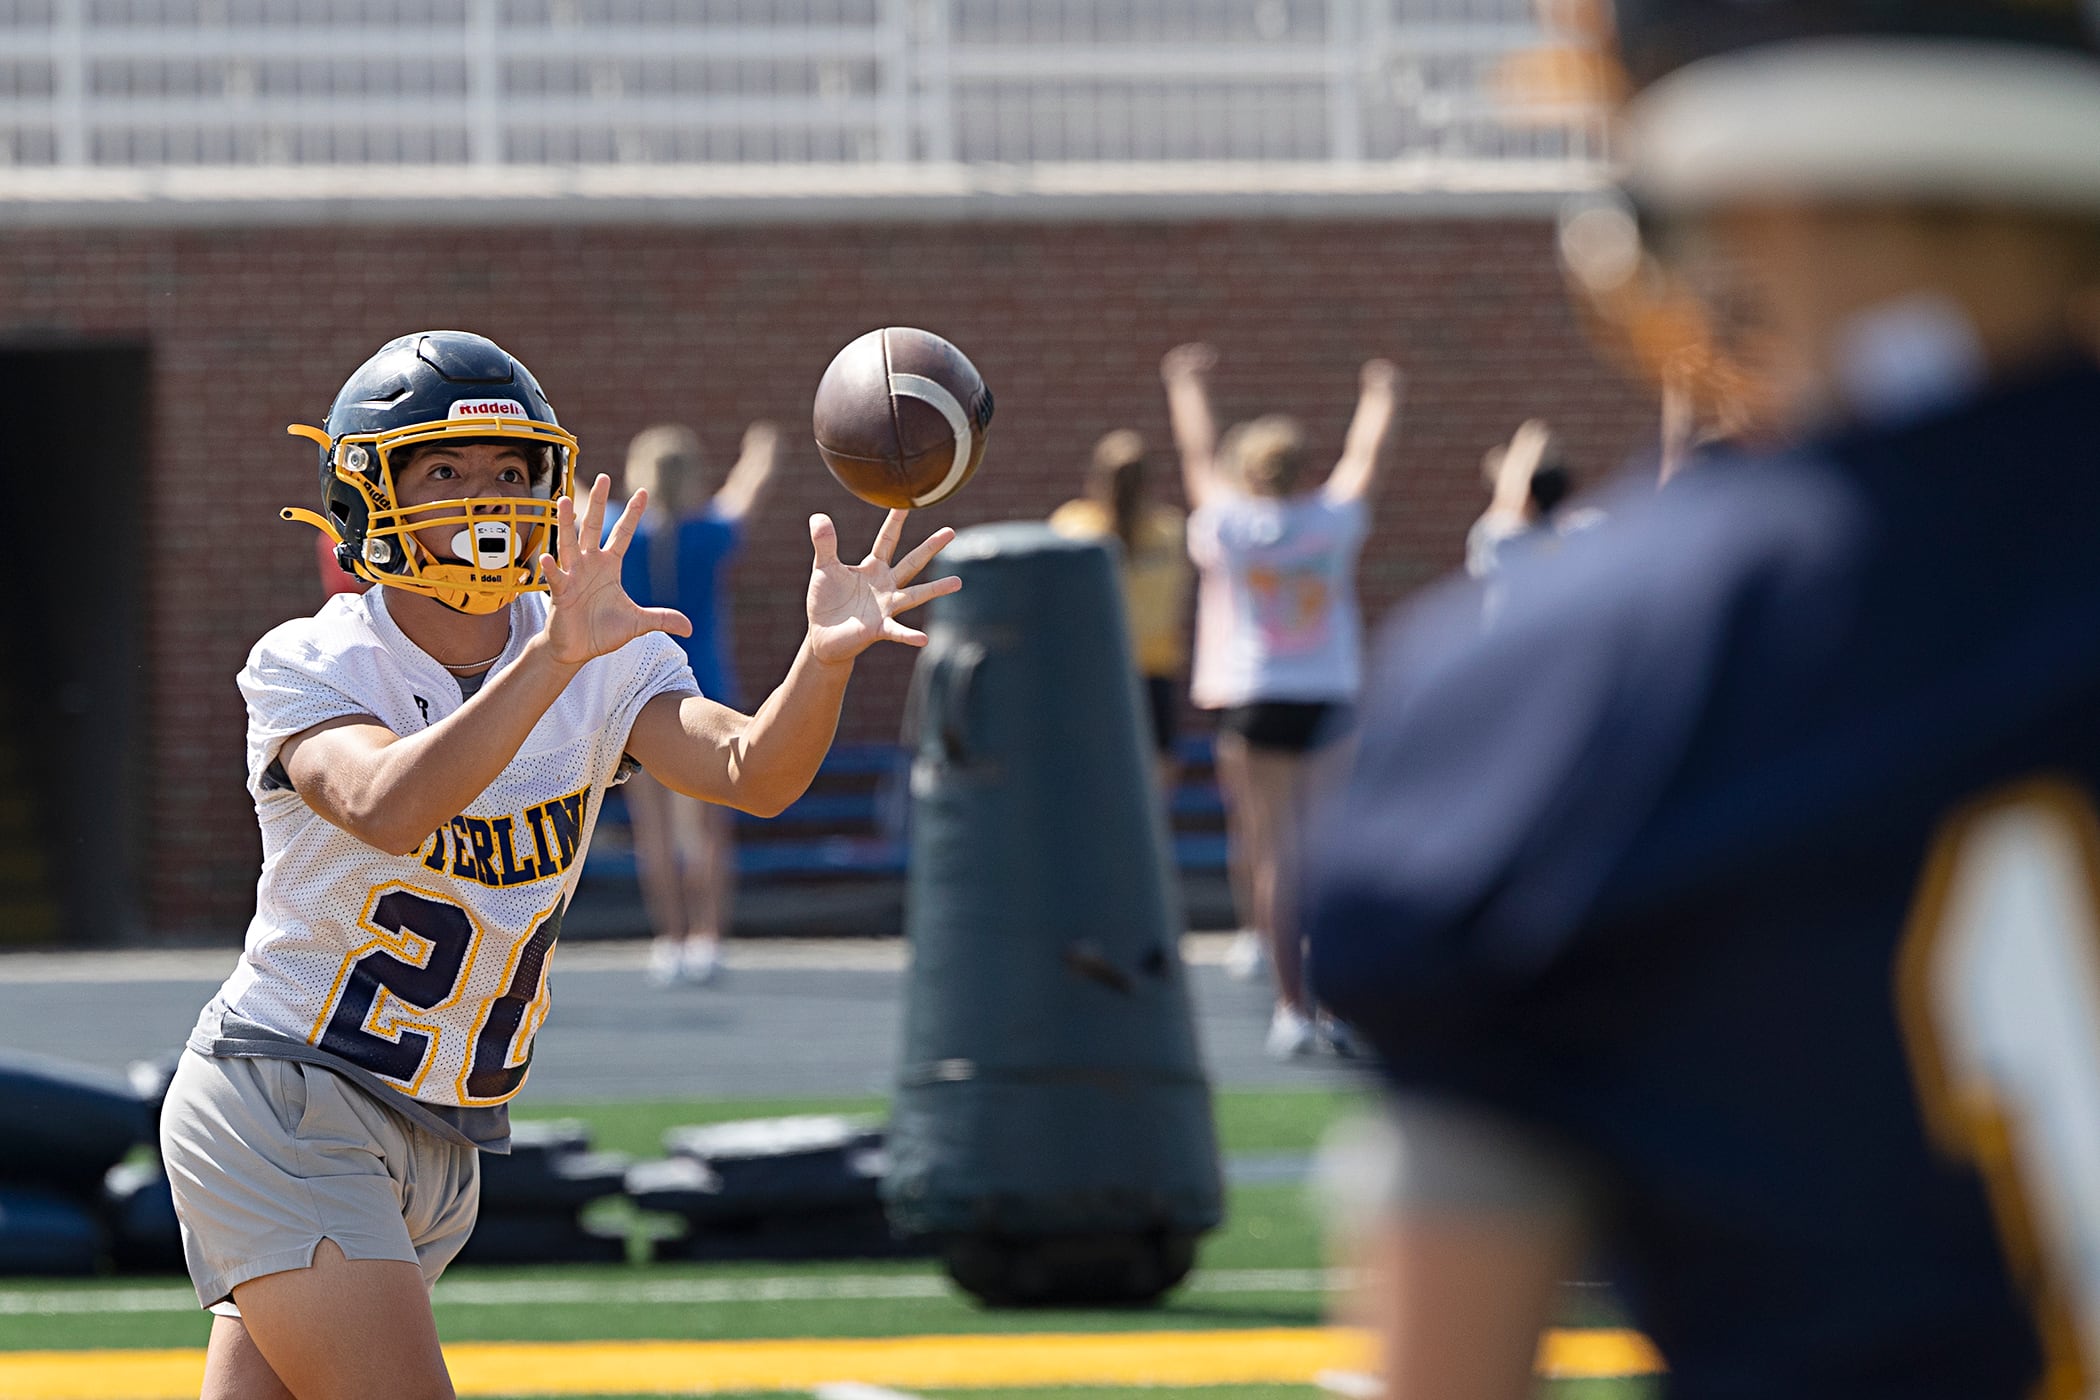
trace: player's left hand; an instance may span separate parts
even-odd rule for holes
[[[683,637],[691,634],[692,624],[682,613],[670,608],[641,607],[623,591],[620,563],[646,511],[647,491],[636,491],[607,536],[602,527],[611,481],[601,473],[580,505],[567,495],[556,502],[556,534],[559,556],[541,555],[542,574],[548,585],[551,606],[545,632],[552,659],[566,665],[579,665],[655,630]]]
[[[866,558],[858,564],[845,564],[839,556],[836,527],[830,517],[820,514],[810,518],[810,531],[815,557],[807,598],[811,653],[820,661],[837,662],[853,658],[881,639],[918,647],[927,645],[926,634],[899,623],[895,617],[936,597],[958,591],[962,580],[952,576],[913,586],[912,582],[956,534],[950,527],[937,530],[901,560],[891,562],[901,539],[908,510],[890,510]]]

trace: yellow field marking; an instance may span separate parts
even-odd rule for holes
[[[806,1390],[841,1380],[912,1389],[1112,1385],[1188,1386],[1257,1383],[1310,1383],[1322,1370],[1370,1368],[1374,1349],[1366,1333],[1337,1328],[1087,1334],[1015,1334],[685,1342],[459,1343],[445,1349],[459,1395],[694,1394],[719,1391]],[[204,1363],[201,1349],[140,1351],[0,1352],[0,1400],[187,1400],[199,1391]],[[1558,1378],[1601,1378],[1653,1373],[1661,1368],[1655,1352],[1639,1334],[1618,1329],[1550,1331],[1541,1341],[1540,1374]]]
[[[1552,1379],[1599,1379],[1658,1374],[1665,1369],[1661,1356],[1643,1334],[1629,1329],[1590,1328],[1582,1329],[1551,1329],[1542,1336],[1537,1368],[1539,1375]]]
[[[57,1400],[61,1397],[80,1397],[98,1400],[155,1400],[159,1397],[191,1399],[199,1393],[204,1369],[204,1351],[197,1349],[0,1352],[0,1398],[7,1400]]]

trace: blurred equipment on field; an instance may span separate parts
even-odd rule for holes
[[[178,1273],[186,1269],[179,1224],[168,1175],[159,1163],[126,1162],[111,1169],[104,1179],[101,1199],[110,1263],[120,1272]]]
[[[147,1107],[123,1078],[87,1067],[12,1051],[0,1052],[0,1183],[44,1186],[88,1199],[100,1190],[104,1174],[152,1132]]]
[[[594,1201],[623,1193],[630,1159],[622,1154],[591,1151],[588,1126],[576,1120],[513,1121],[510,1154],[481,1156],[481,1205],[477,1223],[459,1257],[460,1262],[492,1264],[622,1262],[627,1258],[626,1233],[585,1224],[580,1212]]]
[[[955,1281],[993,1305],[1154,1301],[1189,1270],[1197,1237],[1223,1219],[1221,1179],[1207,1083],[1199,1058],[1177,944],[1181,915],[1169,893],[1167,854],[1112,556],[1101,543],[1065,538],[1044,525],[1012,523],[967,529],[943,555],[966,586],[936,606],[906,721],[915,730],[913,843],[906,919],[914,956],[907,988],[905,1041],[882,1196],[899,1230],[938,1240]]]
[[[118,1164],[152,1136],[155,1107],[122,1078],[83,1066],[11,1051],[0,1053],[0,1274],[76,1275],[94,1273],[104,1254],[105,1232],[99,1214],[109,1217],[108,1250],[120,1267],[134,1258],[121,1209],[110,1210],[104,1192],[105,1177],[126,1170]],[[156,1236],[145,1252],[164,1259],[165,1234]],[[143,1171],[158,1177],[157,1165]],[[168,1227],[174,1228],[170,1201]]]
[[[95,1271],[100,1245],[100,1233],[94,1217],[79,1201],[62,1193],[46,1189],[0,1184],[0,1275],[85,1275]]]
[[[965,486],[981,462],[994,401],[978,370],[958,348],[932,332],[896,326],[868,332],[845,346],[828,366],[816,389],[812,425],[819,452],[834,477],[858,498],[891,509],[923,508],[944,501]]]
[[[674,1128],[664,1134],[669,1160],[639,1164],[629,1175],[628,1188],[638,1207],[677,1214],[687,1222],[687,1234],[656,1247],[656,1259],[715,1260],[791,1260],[894,1257],[928,1252],[925,1245],[900,1238],[889,1226],[879,1198],[879,1184],[888,1164],[882,1127],[873,1120],[831,1115],[802,1115]]]

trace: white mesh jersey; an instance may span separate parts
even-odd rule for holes
[[[683,655],[667,635],[652,634],[584,665],[494,782],[411,855],[379,851],[319,817],[273,770],[284,740],[330,718],[367,713],[404,736],[438,722],[464,704],[457,680],[405,636],[387,613],[383,588],[332,598],[315,616],[282,624],[257,643],[238,679],[248,707],[247,766],[265,848],[257,904],[241,960],[219,995],[231,1013],[346,1059],[423,1102],[456,1106],[500,1104],[521,1089],[548,1003],[547,965],[607,788],[616,781],[627,736],[643,704],[660,693],[698,691]],[[545,597],[526,593],[511,604],[511,641],[490,676],[510,664],[545,622]]]

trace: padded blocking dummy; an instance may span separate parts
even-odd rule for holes
[[[1137,679],[1130,659],[1114,554],[1102,543],[1066,539],[1037,524],[1005,524],[968,529],[942,555],[965,585],[936,605],[911,697],[913,827],[906,924],[912,945],[904,1047],[883,1196],[893,1222],[906,1233],[939,1238],[957,1283],[996,1304],[1155,1299],[1187,1273],[1196,1237],[1222,1219],[1222,1191],[1208,1084],[1199,1058],[1178,944],[1181,927]]]

